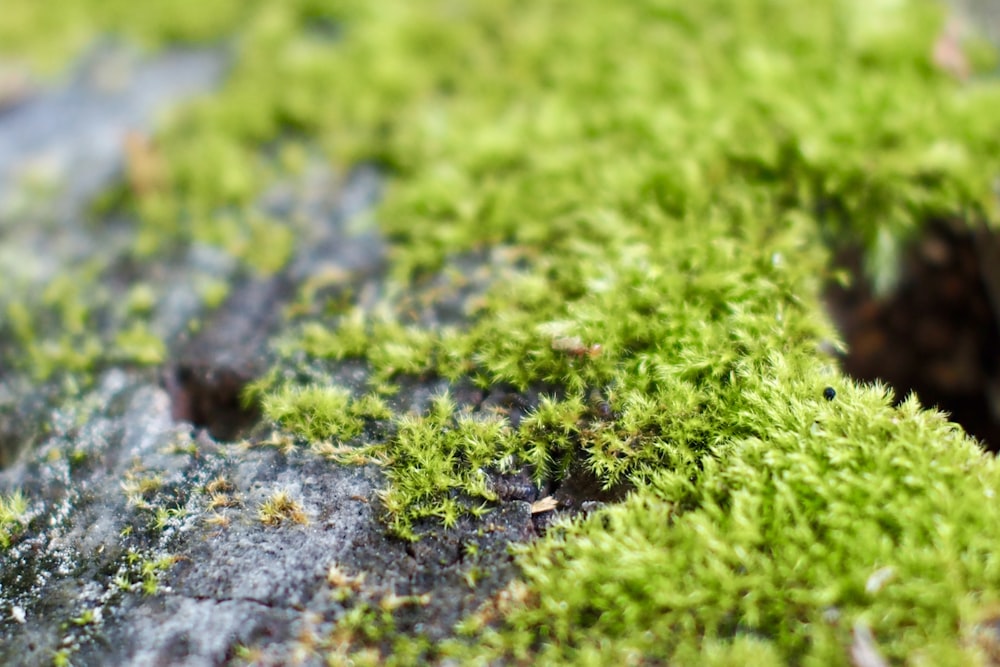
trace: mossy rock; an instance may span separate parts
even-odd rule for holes
[[[92,254],[61,256],[60,269],[0,290],[6,410],[51,421],[6,475],[0,520],[9,638],[34,587],[8,575],[31,560],[28,546],[54,558],[46,524],[72,534],[65,512],[114,508],[123,532],[108,554],[73,571],[103,592],[102,613],[60,601],[69,639],[52,644],[56,660],[100,661],[102,641],[130,636],[128,660],[149,659],[134,628],[199,605],[240,607],[220,628],[234,639],[179,648],[173,659],[381,662],[767,664],[993,664],[999,654],[998,463],[946,416],[881,385],[856,383],[838,369],[839,337],[822,304],[825,287],[843,276],[831,259],[842,243],[864,248],[865,280],[891,291],[907,244],[929,223],[991,226],[1000,216],[995,184],[1000,171],[1000,81],[991,44],[946,27],[946,9],[934,2],[778,1],[356,2],[219,3],[210,16],[162,2],[138,16],[119,3],[78,0],[66,21],[49,22],[26,1],[18,11],[19,51],[33,63],[106,30],[149,44],[225,39],[232,66],[222,88],[172,114],[154,135],[127,143],[125,177],[93,206]],[[250,581],[212,573],[216,563],[256,538],[277,549],[275,534],[303,540],[303,557],[276,555],[271,597],[232,592]],[[110,442],[105,402],[121,393],[132,419],[141,408],[122,387],[154,399],[157,428],[137,424]],[[316,495],[334,482],[362,489],[365,519],[334,535],[323,516],[347,517],[351,494]],[[94,460],[129,475],[121,498],[108,497]],[[226,513],[235,476],[256,500]],[[176,280],[195,298],[178,310]],[[338,557],[315,573],[324,548]],[[154,440],[184,462],[150,449]]]

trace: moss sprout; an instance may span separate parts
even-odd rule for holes
[[[139,566],[141,578],[141,590],[145,596],[149,596],[156,595],[159,591],[159,582],[164,572],[177,562],[178,558],[176,556],[167,554],[154,558],[149,558],[143,559]]]
[[[9,547],[17,534],[24,527],[28,504],[27,498],[18,490],[5,496],[0,496],[0,548],[5,549]]]
[[[126,473],[125,478],[121,485],[129,504],[143,508],[150,508],[149,502],[158,491],[163,487],[164,481],[161,475],[157,474],[144,475],[131,471]]]
[[[277,526],[287,521],[303,525],[308,524],[308,519],[301,504],[294,500],[288,492],[283,490],[278,490],[271,494],[260,506],[258,512],[258,518],[265,526]]]

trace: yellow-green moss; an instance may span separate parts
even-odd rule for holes
[[[301,504],[292,498],[287,491],[279,490],[271,494],[260,506],[258,512],[259,520],[264,524],[270,526],[277,526],[286,521],[304,525],[308,523],[308,519]]]
[[[588,664],[599,658],[615,662],[632,654],[679,664],[700,664],[700,652],[749,642],[782,658],[770,664],[847,664],[852,628],[859,619],[870,627],[882,652],[893,662],[929,660],[928,664],[975,664],[976,647],[967,641],[1000,594],[1000,562],[992,546],[1000,528],[1000,515],[993,500],[1000,482],[1000,468],[940,415],[921,411],[915,399],[893,409],[888,394],[879,387],[841,391],[834,402],[793,400],[783,405],[763,399],[757,409],[774,421],[767,436],[736,440],[698,462],[656,472],[641,492],[589,522],[561,531],[524,553],[525,574],[539,591],[533,601],[506,617],[503,632],[480,628],[473,653],[524,657],[543,662]],[[735,654],[722,664],[741,664]]]
[[[1000,96],[1000,87],[988,79],[963,88],[933,67],[929,54],[942,18],[938,6],[919,2],[869,8],[847,0],[805,4],[763,0],[749,3],[711,2],[688,6],[642,2],[612,9],[601,3],[549,3],[528,8],[502,1],[457,7],[434,3],[386,3],[373,15],[360,11],[329,60],[287,70],[282,95],[311,92],[325,72],[337,103],[327,114],[314,110],[303,127],[337,137],[336,155],[381,161],[395,173],[379,219],[395,240],[394,275],[403,283],[446,262],[450,254],[488,244],[516,245],[526,260],[468,309],[475,316],[464,331],[428,329],[407,322],[407,313],[350,311],[340,318],[307,321],[293,347],[321,359],[364,358],[375,386],[403,375],[469,376],[482,386],[553,387],[580,406],[593,389],[606,395],[617,420],[599,423],[576,409],[558,438],[526,421],[510,440],[497,442],[492,463],[510,456],[553,471],[575,447],[604,482],[642,483],[647,476],[742,437],[764,437],[774,425],[760,418],[751,397],[786,394],[795,380],[813,397],[834,373],[818,352],[821,341],[835,339],[818,300],[828,261],[822,239],[833,234],[853,234],[884,250],[934,215],[989,215],[997,209],[990,183],[997,170],[997,124],[990,109]],[[478,495],[458,471],[468,461],[449,458],[437,417],[415,420],[426,448],[454,461],[455,474],[434,480],[409,465],[389,466],[394,480],[387,494],[408,486],[428,490],[448,517],[454,491]],[[396,512],[424,515],[430,506],[418,501],[391,507]]]
[[[231,31],[247,13],[249,7],[259,4],[253,0],[222,0],[203,6],[184,0],[179,3],[168,0],[154,0],[141,6],[122,0],[70,0],[60,3],[58,11],[30,0],[10,0],[4,4],[5,19],[0,26],[0,55],[24,59],[38,69],[51,73],[64,66],[67,60],[92,44],[95,37],[112,35],[131,38],[151,47],[168,43],[203,42]]]
[[[18,491],[6,496],[0,496],[0,548],[5,549],[9,547],[13,538],[23,527],[28,505],[26,497]]]
[[[464,623],[468,642],[399,644],[401,657],[430,652],[474,662],[673,662],[677,664],[848,664],[853,627],[870,627],[880,651],[895,661],[964,664],[978,660],[975,638],[1000,592],[1000,568],[992,554],[1000,526],[992,499],[1000,473],[958,429],[911,400],[895,409],[882,389],[855,386],[819,350],[835,338],[819,298],[827,272],[826,239],[854,236],[866,243],[877,283],[891,284],[897,245],[935,216],[997,219],[1000,212],[993,186],[1000,169],[1000,82],[982,72],[963,84],[934,68],[932,53],[943,10],[930,1],[782,0],[475,2],[387,0],[378,2],[224,4],[202,33],[175,17],[176,36],[203,35],[239,24],[238,59],[221,94],[199,102],[164,128],[157,145],[166,172],[159,191],[133,194],[126,205],[139,215],[135,255],[207,240],[271,271],[285,261],[242,248],[284,234],[269,224],[254,231],[254,198],[291,158],[269,159],[261,146],[286,135],[318,143],[339,163],[377,162],[391,179],[377,218],[391,242],[391,279],[375,309],[306,307],[277,370],[255,389],[267,416],[306,440],[351,442],[369,421],[387,421],[386,405],[334,385],[338,365],[348,358],[363,360],[372,390],[415,376],[542,392],[544,399],[514,429],[499,415],[471,413],[445,393],[422,414],[394,414],[383,438],[364,445],[358,456],[383,464],[388,485],[381,496],[392,528],[414,539],[418,520],[449,524],[490,508],[489,471],[530,465],[538,476],[558,479],[576,459],[607,486],[627,482],[635,491],[625,503],[552,534],[520,555],[528,591],[493,624]],[[519,257],[491,286],[460,304],[469,321],[444,328],[424,324],[399,295],[421,291],[458,256],[503,246]],[[76,336],[81,314],[57,296],[48,304]],[[30,308],[10,306],[15,333],[32,330]],[[317,17],[341,21],[337,38],[315,27]]]
[[[332,438],[348,440],[361,432],[362,422],[348,411],[350,393],[343,389],[332,387],[310,386],[298,387],[286,385],[280,389],[266,396],[263,400],[263,411],[268,418],[281,423],[287,428],[312,441],[326,440]]]
[[[963,640],[1000,588],[988,546],[1000,527],[984,502],[1000,480],[995,465],[949,424],[909,402],[895,410],[881,389],[856,388],[819,349],[835,339],[819,300],[828,260],[824,239],[854,235],[870,247],[878,281],[891,284],[893,248],[927,220],[939,216],[995,217],[1000,128],[994,112],[1000,88],[992,78],[961,85],[936,69],[930,59],[942,12],[932,3],[788,2],[496,2],[485,3],[382,3],[376,11],[357,10],[328,61],[304,65],[315,46],[304,49],[299,72],[286,69],[282,94],[306,101],[327,82],[332,108],[297,106],[296,127],[328,135],[334,156],[385,164],[394,176],[378,219],[394,241],[393,277],[413,289],[458,253],[490,245],[514,246],[525,260],[467,307],[472,321],[460,331],[420,327],[404,309],[307,319],[293,348],[323,362],[358,356],[369,364],[373,386],[408,374],[471,378],[484,387],[551,388],[551,395],[514,430],[499,417],[467,414],[444,396],[424,414],[398,416],[390,436],[364,450],[384,465],[389,483],[382,497],[394,530],[413,538],[415,521],[434,517],[450,525],[461,512],[482,512],[492,498],[484,475],[513,461],[557,478],[577,456],[607,485],[628,481],[636,490],[628,502],[527,549],[521,558],[532,593],[496,627],[475,631],[473,642],[442,648],[465,659],[595,663],[619,658],[740,665],[751,656],[769,663],[847,664],[855,621],[870,626],[882,651],[891,658],[969,660],[975,648]],[[305,420],[329,416],[302,410],[282,418],[293,431]],[[867,579],[889,567],[894,579],[869,594]],[[591,405],[595,390],[613,418],[596,418]],[[837,386],[835,401],[823,397],[825,385]]]

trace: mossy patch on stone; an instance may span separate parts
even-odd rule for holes
[[[373,386],[414,374],[470,379],[486,390],[506,385],[547,396],[516,426],[440,397],[424,414],[399,416],[390,437],[367,450],[384,463],[390,483],[382,497],[393,527],[407,537],[426,516],[451,524],[459,512],[483,512],[495,498],[486,476],[515,460],[540,478],[559,479],[576,458],[607,487],[625,483],[635,491],[626,504],[558,531],[522,555],[533,596],[495,629],[481,629],[461,655],[584,662],[630,656],[734,664],[751,654],[775,662],[846,663],[856,623],[869,625],[884,653],[894,659],[966,660],[978,650],[960,641],[999,584],[987,545],[997,530],[991,511],[979,509],[998,479],[994,464],[955,428],[911,401],[895,409],[882,389],[856,388],[820,349],[836,340],[820,305],[821,284],[828,278],[825,240],[849,234],[868,245],[876,278],[891,285],[895,245],[934,217],[996,218],[998,84],[986,75],[961,85],[936,69],[930,57],[943,12],[931,3],[862,4],[844,0],[819,3],[574,4],[386,5],[349,21],[330,67],[333,92],[346,91],[330,115],[309,117],[333,137],[335,155],[383,163],[395,176],[378,218],[394,241],[393,276],[413,290],[462,252],[485,245],[513,245],[524,258],[466,308],[468,323],[454,330],[419,324],[399,306],[391,316],[409,333],[385,325],[386,310],[306,320],[299,346],[321,366],[353,355],[369,364]],[[867,578],[890,568],[898,579],[866,593]],[[285,423],[303,436],[296,423],[325,416],[304,411]],[[595,392],[609,414],[590,408]],[[386,353],[402,343],[412,356]]]
[[[157,36],[198,39],[240,28],[236,60],[225,89],[174,118],[156,138],[158,177],[128,191],[120,205],[136,217],[131,249],[141,260],[200,243],[216,246],[264,273],[277,273],[288,259],[292,227],[261,216],[255,201],[265,186],[301,161],[292,153],[267,151],[288,136],[318,144],[340,165],[377,163],[391,178],[377,221],[392,243],[390,273],[376,298],[300,304],[278,346],[284,355],[273,374],[252,389],[267,416],[329,457],[379,462],[389,483],[380,496],[390,528],[409,540],[491,510],[499,498],[491,479],[514,470],[555,486],[581,468],[605,489],[630,489],[629,499],[586,518],[560,524],[521,552],[523,592],[487,621],[460,623],[464,639],[433,645],[424,638],[395,637],[396,656],[582,663],[649,660],[689,664],[848,664],[851,647],[865,642],[892,660],[931,664],[982,662],[1000,587],[1000,565],[992,550],[1000,525],[992,500],[1000,481],[997,465],[953,424],[910,399],[895,408],[884,388],[859,386],[843,376],[826,350],[838,342],[820,302],[832,238],[853,237],[864,243],[877,284],[892,285],[899,244],[935,217],[997,221],[996,177],[1000,171],[1000,84],[981,53],[973,59],[982,69],[962,83],[936,67],[931,56],[944,11],[935,3],[782,0],[479,2],[301,2],[276,4],[221,4],[195,28],[197,13],[178,12]],[[29,367],[89,371],[94,354],[70,354],[90,339],[74,300],[57,296],[40,302],[68,332],[58,349]],[[466,294],[458,259],[493,248],[507,249],[509,258],[484,290]],[[388,413],[392,395],[414,378],[439,380],[446,390],[430,398],[422,412]],[[341,629],[366,628],[344,642],[385,646],[394,618],[358,607]],[[456,396],[469,388],[534,396],[516,410]],[[142,328],[124,328],[123,349],[141,361],[159,358]],[[32,350],[33,308],[8,305],[14,336]],[[460,318],[423,317],[413,297],[431,304],[450,299]],[[339,367],[360,362],[362,381],[334,387]],[[348,455],[348,447],[375,421],[386,426]],[[99,19],[115,27],[124,10]],[[392,660],[367,645],[364,656]],[[339,20],[336,35],[319,27]]]

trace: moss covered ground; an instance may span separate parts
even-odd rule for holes
[[[879,284],[891,285],[897,248],[933,219],[998,220],[995,180],[1000,170],[1000,89],[994,53],[983,44],[967,43],[974,71],[962,81],[935,66],[932,47],[944,24],[944,9],[935,3],[842,0],[644,1],[337,2],[225,3],[174,11],[172,3],[80,2],[58,22],[29,2],[14,2],[17,34],[44,35],[34,42],[8,42],[42,64],[93,28],[118,30],[153,44],[228,35],[235,63],[223,90],[179,114],[157,137],[155,186],[129,189],[118,204],[135,212],[134,253],[141,258],[195,241],[219,244],[259,271],[275,271],[288,255],[288,228],[255,215],[255,193],[317,146],[337,165],[378,164],[389,182],[375,218],[391,244],[390,276],[376,304],[305,291],[278,342],[280,364],[247,393],[275,423],[323,455],[380,462],[389,480],[381,498],[389,527],[405,539],[489,510],[498,497],[491,475],[522,470],[551,486],[579,465],[607,489],[629,490],[627,500],[585,518],[561,523],[518,555],[524,576],[489,608],[459,624],[457,638],[434,646],[403,636],[394,654],[355,656],[406,662],[413,652],[483,664],[499,657],[516,663],[851,664],[852,651],[875,650],[895,664],[985,664],[999,654],[998,464],[942,415],[844,377],[829,352],[838,339],[821,305],[832,243],[854,238],[868,247],[869,269]],[[517,421],[504,411],[475,410],[456,394],[465,385],[541,396]],[[391,397],[409,379],[447,379],[456,390],[436,396],[426,414],[395,414]],[[468,294],[461,259],[492,257],[490,286]],[[365,363],[367,387],[337,387],[328,380],[346,359]],[[459,318],[421,317],[423,310],[448,300],[459,303]]]

